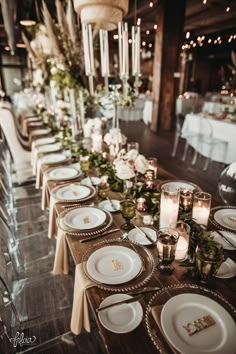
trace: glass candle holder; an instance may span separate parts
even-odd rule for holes
[[[104,200],[108,198],[110,193],[110,185],[107,183],[102,183],[98,184],[97,188],[97,192],[100,199]]]
[[[181,191],[180,189],[180,205],[185,212],[190,211],[192,209],[193,201],[193,192],[189,190],[182,189]]]
[[[216,274],[220,266],[224,260],[223,247],[222,245],[218,243],[211,240],[201,240],[200,242],[199,240],[196,250],[196,265],[197,271],[203,281],[208,281],[210,277]]]
[[[133,228],[133,226],[130,221],[134,218],[136,210],[136,204],[133,200],[127,199],[120,201],[120,207],[121,213],[126,222],[121,227],[122,229],[129,230]]]
[[[207,227],[211,204],[211,198],[212,198],[210,194],[203,192],[198,192],[194,194],[193,200],[192,219],[198,224],[205,228]]]
[[[176,224],[178,217],[179,206],[180,190],[170,185],[168,186],[162,186],[161,191],[160,212],[160,218],[159,225],[160,223],[160,228],[166,227],[170,227],[170,226],[174,227]]]
[[[146,204],[145,206],[146,200],[146,199],[142,197],[141,197],[137,199],[136,204],[137,211],[144,212],[146,209]]]
[[[154,179],[158,178],[157,177],[157,158],[153,157],[151,157],[147,159],[149,167],[149,169],[154,171]]]
[[[179,237],[176,249],[175,258],[175,260],[181,261],[185,259],[187,256],[189,247],[190,235],[191,228],[190,227],[188,224],[182,221],[178,221],[176,224],[175,228],[178,232],[179,233]]]
[[[127,143],[127,152],[134,149],[134,150],[138,151],[139,154],[139,143],[137,142],[129,142],[131,143]]]
[[[87,176],[90,166],[89,156],[81,156],[80,159],[80,167],[85,176]]]
[[[143,218],[143,224],[146,225],[153,225],[153,219],[152,215],[144,215]]]
[[[158,268],[161,270],[172,270],[171,265],[175,258],[175,254],[178,240],[179,238],[179,234],[177,230],[169,228],[161,228],[157,233],[157,247],[159,262]]]

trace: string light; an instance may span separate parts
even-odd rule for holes
[[[149,45],[149,48],[152,48],[152,43],[149,43],[148,47]]]
[[[154,30],[158,29],[157,28],[157,24],[154,25]]]
[[[140,26],[141,22],[141,18],[138,18],[137,21],[137,26]]]
[[[149,5],[151,7],[153,7],[153,2],[150,2]]]
[[[149,35],[150,33],[150,31],[148,30],[146,30],[146,35]]]
[[[203,0],[203,1],[204,6],[207,2],[207,0]]]
[[[142,43],[142,46],[145,46],[146,44],[146,42],[144,40]]]
[[[132,39],[130,39],[128,41],[130,45],[132,43]]]
[[[212,41],[212,39],[208,39],[208,40],[209,45]]]
[[[227,38],[223,38],[220,36],[214,39],[210,38],[207,39],[206,38],[203,34],[203,36],[198,36],[196,39],[197,43],[192,40],[188,43],[186,43],[183,45],[182,46],[182,50],[194,48],[198,45],[200,47],[202,47],[205,43],[203,42],[205,38],[208,45],[209,44],[221,45],[224,42],[231,43],[233,39],[234,41],[236,38],[236,34],[232,34],[228,37]]]
[[[186,39],[189,39],[190,38],[190,34],[189,30],[186,34]]]
[[[226,8],[226,12],[229,12],[230,10],[230,6],[227,6]]]
[[[114,34],[113,37],[113,39],[117,40],[119,37],[119,35],[118,34]]]

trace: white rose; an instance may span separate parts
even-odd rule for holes
[[[116,173],[117,177],[123,180],[126,180],[135,177],[135,174],[133,170],[128,163],[124,162],[120,163],[119,163],[117,168],[116,171],[117,171]]]
[[[55,66],[60,70],[63,71],[65,71],[65,66],[63,64],[59,63]]]
[[[148,163],[146,159],[143,155],[139,155],[135,161],[135,167],[137,171],[138,172],[142,174],[144,174],[149,167]]]
[[[50,72],[52,75],[56,75],[58,71],[56,67],[52,67],[50,70]]]
[[[132,161],[136,160],[139,154],[139,152],[135,149],[131,149],[131,150],[127,152],[127,156],[128,160],[134,160]]]
[[[108,145],[110,145],[112,142],[112,137],[110,133],[106,133],[104,137],[104,142]]]

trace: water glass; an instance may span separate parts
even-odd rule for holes
[[[137,142],[129,142],[131,143],[127,143],[127,152],[134,149],[135,150],[139,153],[139,143]]]
[[[222,245],[217,242],[210,240],[201,240],[200,242],[199,240],[196,250],[196,266],[198,274],[199,274],[202,281],[206,282],[210,279],[209,278],[216,274],[220,266],[224,260],[223,247]]]
[[[165,271],[172,271],[171,265],[175,258],[175,254],[178,240],[179,238],[179,234],[177,230],[169,228],[161,228],[157,233],[157,249],[158,253],[159,263],[158,269]]]

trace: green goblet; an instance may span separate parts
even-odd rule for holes
[[[110,193],[110,187],[109,183],[100,183],[97,187],[97,189],[98,195],[101,200],[104,200],[108,198]]]
[[[127,199],[120,201],[120,207],[121,213],[126,222],[121,226],[121,228],[126,230],[130,230],[134,227],[133,226],[131,223],[131,219],[133,219],[135,215],[136,209],[136,204],[133,200]]]
[[[88,173],[90,166],[89,156],[81,156],[80,159],[80,167],[85,176],[89,175],[88,174]]]

